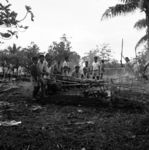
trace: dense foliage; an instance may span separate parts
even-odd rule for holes
[[[31,20],[34,21],[34,16],[30,6],[25,6],[26,12],[25,16],[21,19],[19,21],[18,17],[18,13],[15,11],[11,9],[11,5],[13,5],[8,1],[6,0],[5,2],[1,3],[0,4],[0,27],[5,27],[6,29],[6,31],[2,32],[0,32],[0,37],[3,39],[9,39],[13,36],[17,36],[15,37],[18,38],[18,32],[20,28],[22,28],[26,30],[28,27],[29,26],[24,26],[21,24],[23,20],[25,20],[29,13],[31,16]]]
[[[61,38],[60,42],[54,42],[49,46],[48,53],[49,59],[51,62],[54,61],[61,63],[65,60],[66,57],[68,57],[70,62],[70,66],[73,67],[76,65],[78,65],[80,61],[80,58],[79,53],[78,55],[75,51],[71,51],[71,43],[68,39],[66,35],[64,34]]]
[[[26,48],[17,47],[16,44],[13,44],[13,46],[10,46],[6,49],[1,51],[0,54],[0,58],[1,62],[0,60],[2,66],[3,66],[5,61],[7,64],[11,64],[15,67],[18,68],[20,66],[25,67],[28,71],[30,68],[30,66],[32,62],[32,57],[38,55],[39,51],[39,47],[34,43],[33,42]]]

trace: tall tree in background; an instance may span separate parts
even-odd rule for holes
[[[10,46],[6,49],[3,51],[7,53],[7,59],[6,57],[7,61],[6,59],[7,63],[12,64],[17,68],[19,67],[21,58],[20,55],[21,47],[19,46],[18,48],[16,44],[13,44],[13,46]]]
[[[100,59],[108,61],[110,61],[111,57],[112,57],[111,54],[111,49],[109,45],[109,44],[104,43],[100,46],[99,51],[99,55]]]
[[[93,63],[95,55],[96,56],[98,56],[100,60],[110,61],[112,56],[111,53],[111,49],[109,45],[110,44],[104,43],[99,46],[97,45],[95,49],[91,50],[85,54],[86,55],[82,58],[83,62],[88,61],[90,65]]]
[[[2,2],[4,3],[0,3],[0,27],[4,27],[7,29],[3,32],[1,31],[0,33],[0,37],[3,39],[9,39],[13,36],[16,36],[18,39],[18,33],[19,29],[27,29],[28,27],[29,26],[24,26],[21,24],[23,20],[25,20],[29,13],[31,15],[31,19],[32,21],[34,20],[34,16],[31,10],[31,7],[29,6],[25,6],[26,12],[25,16],[21,19],[18,19],[18,13],[11,9],[11,3],[7,0],[6,0],[4,1]]]
[[[7,64],[11,64],[16,68],[18,68],[20,66],[24,67],[28,72],[30,69],[30,67],[32,63],[32,57],[37,56],[38,56],[39,52],[39,48],[35,43],[31,42],[31,44],[27,47],[25,48],[17,47],[16,44],[13,44],[13,46],[10,46],[4,50],[0,51],[0,61],[2,65],[6,60]]]
[[[71,51],[71,42],[70,42],[65,34],[62,34],[64,35],[60,38],[60,42],[53,42],[52,45],[49,46],[48,52],[49,60],[53,61],[56,60],[56,61],[61,63],[62,62],[63,62],[66,57],[69,57],[70,62],[73,67],[76,63],[77,66],[79,64],[80,56],[75,52]]]
[[[143,11],[144,11],[146,17],[136,22],[137,23],[133,26],[136,28],[143,29],[141,28],[147,27],[147,30],[145,35],[140,39],[136,45],[135,49],[142,43],[145,41],[149,41],[149,1],[147,0],[119,0],[123,3],[119,4],[117,4],[114,6],[108,8],[104,13],[102,17],[102,21],[105,18],[113,17],[126,14],[131,13],[138,9],[139,8]]]
[[[90,51],[86,53],[84,57],[82,57],[83,62],[88,61],[90,66],[93,62],[94,61],[94,57],[99,55],[99,50],[97,47],[96,49],[90,50]]]
[[[39,49],[38,45],[33,42],[31,42],[29,46],[27,48],[23,48],[21,52],[22,58],[21,62],[20,62],[22,66],[26,68],[28,72],[30,69],[30,67],[32,63],[32,57],[37,56],[38,56],[39,52],[40,49]]]
[[[14,55],[18,53],[20,51],[21,47],[19,46],[18,48],[16,44],[13,44],[13,46],[9,46],[6,50],[9,54],[14,54]]]

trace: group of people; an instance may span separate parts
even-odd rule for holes
[[[68,57],[66,57],[62,65],[61,70],[61,74],[64,76],[71,76],[75,78],[84,79],[91,79],[89,78],[100,80],[98,79],[102,79],[103,77],[105,65],[104,64],[104,60],[101,60],[100,63],[97,56],[95,56],[92,65],[91,64],[90,66],[88,61],[85,61],[85,65],[82,69],[81,71],[81,67],[78,65],[75,66],[74,70],[72,70],[72,68],[70,66]]]
[[[92,78],[96,80],[102,79],[103,78],[104,70],[104,60],[101,60],[101,62],[99,62],[98,57],[94,57],[94,61],[90,67],[88,61],[85,61],[85,65],[82,70],[82,73],[79,65],[76,65],[74,69],[74,71],[70,66],[70,64],[69,57],[65,57],[65,59],[62,64],[59,62],[51,64],[51,62],[42,54],[40,54],[39,57],[33,57],[32,60],[31,72],[33,87],[34,85],[33,96],[33,97],[35,100],[40,89],[41,91],[41,95],[42,97],[46,96],[46,78],[51,79],[53,76],[58,74],[62,76],[71,76],[74,78],[80,79],[84,78],[85,79]]]
[[[91,66],[89,66],[89,62],[87,61],[85,61],[85,65],[82,70],[81,72],[80,67],[81,66],[77,65],[76,64],[75,69],[71,74],[72,77],[77,78],[90,79],[90,78],[98,80],[101,79],[103,79],[104,70],[105,66],[104,63],[104,59],[103,61],[102,59],[100,63],[97,56],[96,57],[95,55],[94,60]],[[65,60],[63,64],[64,71],[64,75],[70,75],[69,73],[69,69],[70,70],[72,69],[68,68],[69,64],[68,66],[69,62]]]
[[[11,64],[8,64],[5,60],[4,63],[1,67],[0,65],[0,72],[1,78],[5,79],[3,80],[8,79],[9,81],[13,78],[12,77],[18,78],[16,77],[20,77],[24,75],[25,75],[24,70],[24,68],[20,66],[18,68]]]

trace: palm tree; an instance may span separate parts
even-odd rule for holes
[[[16,44],[13,44],[12,48],[10,45],[7,49],[7,50],[9,53],[10,54],[16,54],[20,51],[21,47],[20,46],[18,47],[17,48]]]
[[[21,55],[21,47],[19,46],[18,48],[15,43],[14,45],[13,43],[13,46],[9,46],[5,51],[7,51],[8,56],[7,54],[8,59],[8,63],[10,63],[14,65],[17,69],[17,71],[20,64],[20,62],[22,59],[20,53]]]
[[[139,30],[142,29],[147,28],[147,23],[145,18],[139,20],[135,23],[134,28],[135,28]],[[140,39],[137,43],[135,47],[135,53],[137,49],[140,45],[141,44],[149,40],[146,39],[148,39],[147,32],[149,31],[146,31],[146,34],[142,37]]]
[[[114,6],[108,8],[104,13],[102,17],[102,21],[105,18],[113,17],[126,14],[131,13],[138,9],[140,9],[145,12],[145,15],[146,17],[140,20],[135,23],[134,27],[138,29],[147,28],[146,30],[146,34],[138,41],[135,47],[135,51],[139,45],[144,42],[147,41],[148,48],[149,50],[149,1],[147,0],[119,0],[123,3],[119,4],[117,4]]]

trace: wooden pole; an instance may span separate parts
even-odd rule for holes
[[[122,37],[121,49],[121,58],[120,63],[121,61],[121,66],[123,66],[122,60],[123,58],[123,39]]]

